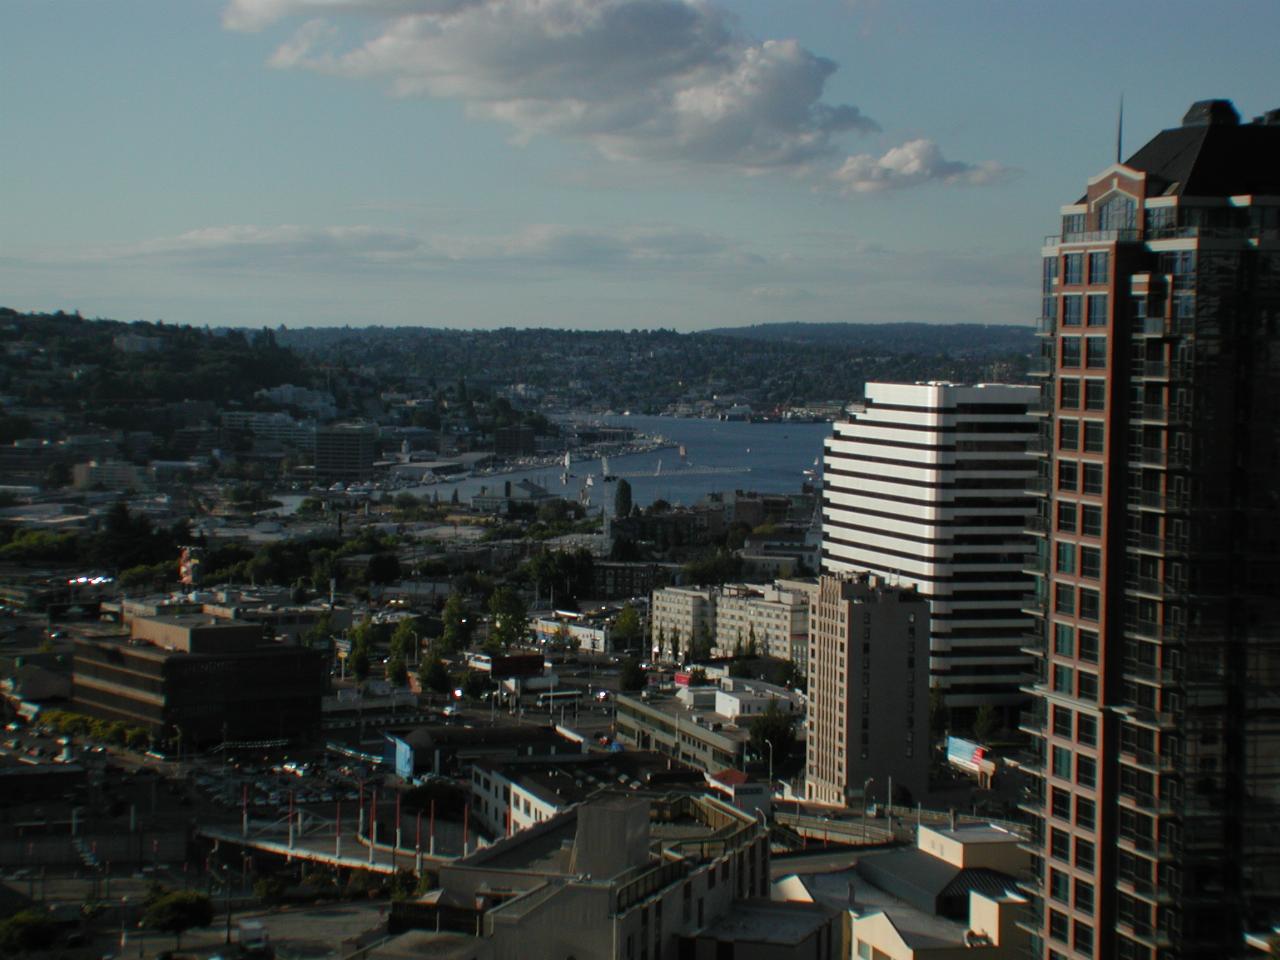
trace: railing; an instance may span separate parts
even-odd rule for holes
[[[1038,357],[1031,360],[1028,369],[1029,374],[1035,376],[1047,376],[1053,372],[1053,362],[1051,358],[1042,357]]]
[[[1159,598],[1164,598],[1166,591],[1166,585],[1159,579],[1149,577],[1131,576],[1125,580],[1126,589],[1134,591]]]
[[[1150,379],[1168,379],[1169,371],[1169,363],[1162,361],[1145,360],[1136,364],[1133,371],[1135,376]]]
[[[1188,507],[1188,495],[1182,492],[1163,494],[1152,492],[1136,490],[1130,490],[1128,497],[1128,502],[1141,508],[1161,511],[1176,512],[1185,511]]]
[[[1052,491],[1052,482],[1050,478],[1044,477],[1035,477],[1027,480],[1025,489],[1029,493],[1040,495],[1046,495]]]
[[[1126,618],[1125,625],[1125,631],[1139,638],[1151,640],[1162,643],[1182,643],[1186,641],[1187,634],[1185,625],[1173,624],[1164,624],[1133,618]]]
[[[1048,519],[1040,516],[1030,516],[1024,522],[1024,530],[1038,534],[1047,534],[1049,527]]]
[[[1052,246],[1064,243],[1129,242],[1137,241],[1140,237],[1140,231],[1135,228],[1083,231],[1065,233],[1058,235],[1047,235],[1044,242],[1044,246]]]
[[[1052,317],[1039,317],[1036,322],[1035,329],[1036,333],[1042,335],[1053,335],[1056,331],[1056,318]]]
[[[1156,681],[1162,683],[1181,684],[1185,674],[1183,669],[1163,668],[1148,664],[1143,664],[1131,661],[1125,661],[1122,666],[1123,672],[1128,675],[1144,680]]]

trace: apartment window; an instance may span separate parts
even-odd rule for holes
[[[1067,748],[1055,746],[1052,750],[1052,766],[1054,776],[1064,780],[1071,780],[1071,764],[1072,756],[1071,751]]]
[[[1061,871],[1050,869],[1049,874],[1048,891],[1050,898],[1066,904],[1070,902],[1070,877]]]
[[[1067,327],[1077,327],[1081,325],[1082,319],[1082,297],[1078,294],[1067,294],[1062,297],[1062,326]]]
[[[1070,574],[1074,573],[1075,569],[1075,545],[1068,542],[1058,542],[1057,547],[1056,568],[1059,573]]]
[[[1082,492],[1087,495],[1101,496],[1103,490],[1103,481],[1104,473],[1102,464],[1085,462],[1082,466]]]
[[[1053,828],[1050,835],[1050,854],[1052,858],[1065,862],[1070,862],[1070,835],[1063,831]]]
[[[1085,380],[1085,409],[1101,411],[1105,409],[1106,384],[1104,380],[1089,379]]]
[[[1062,368],[1079,368],[1081,364],[1081,337],[1062,337],[1060,351]]]
[[[1179,319],[1190,319],[1195,316],[1194,299],[1191,295],[1184,293],[1178,293],[1173,298],[1173,315]]]
[[[1085,214],[1081,213],[1073,213],[1062,216],[1062,232],[1064,237],[1071,236],[1083,232],[1085,228]]]
[[[1066,738],[1070,738],[1072,734],[1072,713],[1069,709],[1059,706],[1053,706],[1053,731],[1056,736]]]
[[[1159,272],[1163,274],[1172,274],[1176,277],[1186,277],[1195,271],[1195,251],[1182,251],[1164,252],[1159,255]]]
[[[1075,858],[1076,866],[1082,870],[1089,871],[1093,871],[1095,864],[1095,852],[1094,844],[1088,840],[1078,839],[1075,842]]]
[[[1096,761],[1090,758],[1082,756],[1076,757],[1076,782],[1080,785],[1087,788],[1094,788],[1096,785]]]
[[[1108,299],[1106,294],[1095,294],[1087,296],[1087,325],[1091,327],[1103,327],[1107,325],[1108,319]]]
[[[1077,797],[1075,803],[1075,821],[1078,826],[1090,830],[1094,830],[1096,822],[1096,806],[1094,801],[1081,797]]]
[[[1092,453],[1104,453],[1105,431],[1105,424],[1101,421],[1085,421],[1084,428],[1084,451]]]
[[[1078,638],[1079,644],[1079,658],[1085,662],[1098,663],[1098,633],[1088,630],[1080,630]]]
[[[1077,527],[1077,506],[1073,503],[1063,503],[1061,502],[1057,504],[1057,530],[1064,532],[1075,532]]]
[[[1107,343],[1104,337],[1087,337],[1086,342],[1086,366],[1091,369],[1105,369],[1107,365],[1106,357]]]
[[[1049,937],[1065,944],[1069,942],[1068,937],[1069,925],[1067,916],[1054,910],[1049,910]]]
[[[1091,673],[1080,671],[1078,678],[1078,695],[1079,699],[1091,702],[1097,702],[1098,683],[1097,676]]]
[[[1097,590],[1089,588],[1081,588],[1079,592],[1079,618],[1095,622],[1099,620],[1100,610],[1100,595]]]
[[[1080,404],[1080,380],[1067,378],[1059,381],[1060,399],[1059,404],[1062,409],[1077,409]]]
[[[1073,585],[1064,583],[1055,583],[1054,610],[1059,613],[1066,615],[1073,615],[1075,607],[1075,589]]]
[[[1066,821],[1070,821],[1071,799],[1071,795],[1067,792],[1058,788],[1051,788],[1051,805],[1052,815],[1056,818]]]
[[[1102,533],[1102,509],[1098,506],[1083,505],[1081,509],[1081,531],[1085,536],[1100,537]]]
[[[1058,466],[1058,488],[1062,490],[1072,491],[1076,491],[1078,487],[1078,465],[1073,461],[1059,461]]]
[[[1084,255],[1080,253],[1069,253],[1063,256],[1063,283],[1068,284],[1083,284]]]
[[[1052,686],[1054,691],[1068,695],[1074,695],[1073,677],[1075,673],[1071,667],[1055,664],[1052,673]]]
[[[1096,547],[1081,547],[1080,552],[1080,576],[1085,577],[1090,580],[1098,580],[1102,575],[1102,551]]]
[[[1074,921],[1073,928],[1073,946],[1077,953],[1091,958],[1093,949],[1093,927],[1080,921]]]
[[[1088,283],[1093,284],[1103,284],[1109,282],[1109,252],[1093,252],[1088,254]]]
[[[1080,425],[1078,420],[1063,419],[1058,421],[1058,449],[1076,451],[1079,447]]]
[[[1134,197],[1123,193],[1115,193],[1096,206],[1097,229],[1103,231],[1134,230],[1137,224],[1137,203]]]
[[[1054,623],[1054,653],[1060,656],[1070,657],[1074,656],[1075,644],[1074,628],[1068,624]]]

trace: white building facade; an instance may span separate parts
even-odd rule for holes
[[[1039,398],[1036,387],[998,384],[963,385],[933,382],[908,384],[867,383],[865,403],[827,439],[824,461],[823,571],[833,573],[866,570],[918,589],[931,608],[930,681],[944,692],[948,708],[970,714],[983,704],[1009,708],[1026,700],[1018,688],[1032,661],[1021,650],[1032,621],[1022,612],[1023,595],[1033,588],[1026,570],[1034,563],[1034,541],[1025,530],[1034,513],[1034,499],[1027,491],[1036,475],[1036,462],[1027,446],[1038,425],[1027,409]]]

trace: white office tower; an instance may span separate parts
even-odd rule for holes
[[[867,383],[865,404],[853,408],[849,422],[837,423],[824,452],[823,572],[871,571],[916,589],[931,602],[930,683],[943,691],[953,726],[961,730],[984,703],[1009,710],[1027,699],[1018,688],[1032,661],[1021,651],[1033,621],[1021,610],[1033,581],[1026,571],[1035,564],[1034,541],[1026,531],[1034,513],[1034,501],[1027,491],[1036,477],[1036,462],[1026,447],[1038,429],[1027,408],[1038,400],[1037,387],[996,384],[963,385],[933,382],[909,384]]]

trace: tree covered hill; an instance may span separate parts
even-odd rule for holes
[[[802,323],[781,322],[750,326],[708,330],[704,335],[737,338],[768,342],[783,342],[824,345],[877,353],[967,356],[988,356],[1031,353],[1035,346],[1034,328],[1026,326],[966,324],[936,325],[917,323],[862,324],[856,323]]]

